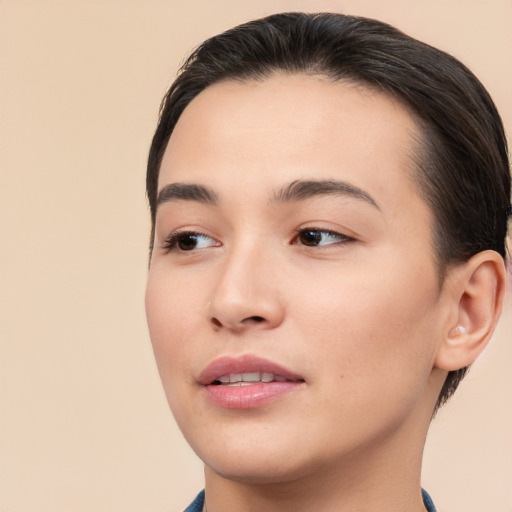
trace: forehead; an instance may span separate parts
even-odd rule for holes
[[[383,196],[388,208],[400,207],[413,196],[418,199],[414,160],[417,154],[418,128],[413,118],[403,105],[389,96],[360,84],[349,82],[333,82],[326,77],[278,74],[261,81],[226,81],[217,83],[202,91],[184,110],[169,141],[161,166],[159,188],[170,182],[198,182],[231,193],[255,195],[260,191],[268,196],[269,192],[297,179],[342,179],[368,191],[373,197]]]

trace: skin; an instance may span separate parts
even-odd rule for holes
[[[205,464],[208,512],[280,510],[421,512],[420,473],[423,445],[434,405],[448,369],[461,363],[442,343],[447,339],[455,346],[466,337],[452,332],[460,317],[460,301],[474,268],[452,271],[441,288],[432,252],[432,216],[415,183],[414,155],[419,134],[413,118],[403,106],[384,94],[348,83],[334,83],[320,77],[277,75],[260,82],[221,82],[206,89],[187,106],[171,137],[160,169],[159,190],[173,183],[198,184],[214,191],[216,203],[176,198],[161,202],[157,210],[155,243],[148,278],[146,305],[149,329],[157,363],[169,404],[186,439]],[[220,356],[248,355],[268,358],[300,375],[305,382],[294,390],[256,409],[228,409],[211,404],[197,380],[206,366]],[[338,180],[362,190],[375,202],[348,194],[319,194],[303,200],[277,201],[276,192],[299,180]],[[300,230],[316,228],[322,246],[305,245]],[[199,232],[200,238],[181,235],[181,245],[165,246],[170,233]]]

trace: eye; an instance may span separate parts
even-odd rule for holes
[[[299,244],[310,247],[317,247],[354,241],[354,239],[345,235],[333,231],[313,228],[299,230],[295,239]]]
[[[164,242],[162,246],[165,250],[172,251],[191,251],[211,247],[217,247],[221,245],[212,238],[204,234],[193,232],[176,232],[169,235]]]

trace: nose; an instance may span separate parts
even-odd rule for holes
[[[276,276],[279,271],[279,264],[268,251],[259,251],[254,249],[239,250],[227,256],[222,263],[222,269],[212,295],[208,311],[211,323],[215,329],[224,329],[236,332],[251,330],[265,330],[274,328],[280,325],[284,319],[285,309],[284,304]]]

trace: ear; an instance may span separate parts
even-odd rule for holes
[[[448,287],[446,291],[449,295],[451,310],[446,322],[441,342],[436,355],[435,366],[444,370],[451,371],[466,367],[474,362],[487,345],[491,337],[502,310],[506,284],[506,272],[504,260],[497,252],[489,250],[476,254],[468,261],[449,270],[446,283]]]

